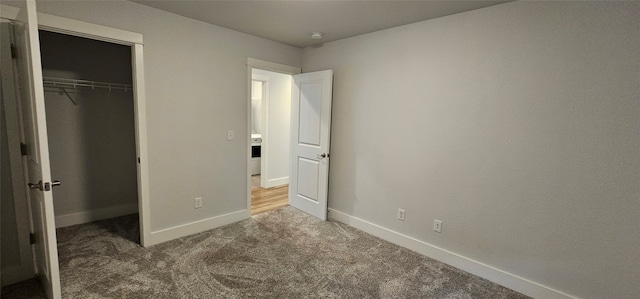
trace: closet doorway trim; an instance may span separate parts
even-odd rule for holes
[[[138,203],[140,230],[140,242],[142,246],[152,245],[147,243],[151,241],[150,209],[148,157],[146,106],[143,51],[143,38],[142,34],[122,30],[42,13],[38,13],[38,19],[39,29],[59,33],[129,46],[131,46],[134,96],[134,107],[136,138],[136,151],[138,159],[137,168],[138,192]]]

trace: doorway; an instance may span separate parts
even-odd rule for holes
[[[52,177],[62,182],[60,186],[53,189],[55,218],[57,228],[138,213],[138,206],[134,109],[131,57],[131,47],[59,33],[39,30],[42,65],[50,161]]]
[[[248,62],[249,82],[249,102],[248,107],[249,131],[248,184],[250,189],[248,193],[248,207],[253,215],[277,209],[288,206],[288,190],[290,166],[290,141],[291,93],[292,75],[300,72],[299,68],[292,67],[249,58]]]
[[[56,228],[138,213],[138,191],[136,161],[136,144],[131,47],[52,32],[40,30],[39,35],[49,147],[49,152],[52,177],[64,183],[53,188],[55,223]],[[5,63],[11,61],[9,46],[3,43],[2,106],[1,138],[3,165],[2,173],[3,193],[2,199],[3,211],[3,237],[2,265],[3,275],[2,286],[25,280],[34,276],[33,257],[28,247],[30,227],[27,197],[24,193],[24,172],[20,150],[27,147],[19,125],[21,116],[18,106],[11,65]],[[11,22],[2,20],[2,36],[12,37]],[[138,224],[128,228],[136,233],[133,242],[140,243]]]
[[[288,129],[290,138],[288,142],[289,151],[287,160],[290,164],[287,180],[288,189],[287,203],[293,207],[323,220],[327,220],[328,186],[330,152],[331,111],[333,88],[333,70],[318,71],[301,74],[299,68],[248,58],[248,76],[247,85],[248,95],[247,109],[248,123],[247,136],[251,136],[253,126],[252,109],[252,91],[254,84],[254,72],[269,71],[288,75],[290,90],[289,105],[286,110],[290,111]],[[251,173],[251,163],[247,163],[247,210],[252,214],[256,214],[252,208]],[[266,134],[261,142],[269,145],[271,130],[262,128]],[[251,140],[247,137],[248,159],[251,159]],[[263,126],[272,122],[262,120]],[[269,100],[261,105],[269,107]],[[265,154],[269,155],[270,148],[268,146]],[[271,108],[262,108],[269,113]],[[261,184],[266,180],[261,178]],[[272,116],[268,113],[263,115]],[[263,172],[261,168],[261,177]]]
[[[253,215],[281,208],[288,205],[288,194],[289,172],[291,88],[292,75],[255,68],[251,69],[251,86],[250,90],[251,106],[251,123],[250,148],[251,156],[249,161],[251,178],[251,214]]]
[[[135,33],[44,14],[39,14],[41,21],[36,20],[35,2],[26,2],[17,7],[2,6],[2,18],[6,18],[12,24],[17,23],[16,41],[11,41],[11,51],[3,51],[3,56],[10,52],[10,59],[2,59],[18,66],[12,75],[18,78],[20,94],[12,98],[22,103],[15,108],[22,113],[16,113],[21,120],[18,130],[8,133],[10,137],[19,136],[18,151],[22,157],[24,178],[28,177],[29,187],[25,182],[13,190],[25,190],[27,197],[21,199],[27,206],[29,211],[26,217],[16,217],[27,221],[27,245],[31,239],[28,251],[33,253],[32,260],[47,295],[54,298],[60,298],[60,287],[57,252],[53,199],[51,187],[58,184],[51,179],[49,156],[49,143],[47,139],[46,103],[44,93],[38,28],[53,32],[60,32],[77,37],[81,36],[93,40],[125,45],[130,53],[129,60],[132,83],[125,87],[125,91],[133,92],[134,154],[133,164],[136,169],[137,197],[139,210],[139,243],[144,246],[148,242],[150,234],[149,216],[149,186],[148,177],[144,80],[142,35]],[[62,90],[65,97],[75,100],[73,92]],[[70,213],[76,216],[87,217],[82,213]],[[108,88],[118,88],[117,84],[109,84]],[[2,67],[3,79],[7,68]],[[99,84],[94,84],[90,88],[99,88]],[[5,38],[3,33],[3,44],[9,40]],[[3,279],[6,273],[3,266]]]

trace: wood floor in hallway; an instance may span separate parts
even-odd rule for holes
[[[251,193],[251,214],[254,215],[288,206],[288,184],[283,186],[268,188],[252,187]],[[258,176],[254,176],[253,179]]]

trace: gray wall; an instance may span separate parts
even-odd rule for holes
[[[515,2],[330,43],[305,51],[125,1],[75,2],[39,1],[38,11],[144,34],[152,232],[246,208],[247,145],[238,134],[234,143],[226,141],[226,129],[234,129],[239,135],[247,131],[247,56],[295,66],[301,64],[304,56],[304,71],[335,69],[330,204],[332,208],[570,294],[590,298],[633,298],[640,292],[633,278],[640,277],[639,199],[640,159],[636,150],[640,147],[638,86],[640,55],[638,2],[611,3]],[[430,231],[433,218],[444,220],[442,235]],[[407,209],[406,222],[395,221],[396,208]],[[193,197],[204,196],[204,208],[193,210]]]
[[[640,2],[524,2],[518,1],[351,38],[303,50],[303,72],[328,69],[335,71],[329,205],[333,209],[567,293],[584,298],[638,298],[640,294],[640,234],[640,154]],[[441,235],[431,230],[434,218],[445,221]],[[398,207],[407,210],[405,223],[395,220]]]
[[[45,97],[52,178],[63,182],[61,186],[54,188],[54,204],[56,216],[97,210],[129,204],[135,206],[137,202],[137,183],[133,99],[133,91],[81,88],[76,92],[70,91],[76,105],[62,92],[45,92]],[[40,42],[44,77],[68,78],[127,84],[132,84],[132,76],[130,47],[49,32],[40,31]]]
[[[249,136],[245,136],[247,131],[247,57],[296,66],[301,64],[301,50],[299,49],[126,1],[38,1],[37,11],[143,34],[148,132],[148,155],[151,215],[150,219],[152,232],[247,209],[247,154]],[[203,207],[196,210],[193,206],[194,197],[203,197]],[[236,132],[235,141],[226,140],[228,128]]]

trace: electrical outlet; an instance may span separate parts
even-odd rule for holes
[[[232,130],[228,130],[227,140],[230,141],[234,140],[234,131]]]
[[[405,219],[405,210],[401,209],[398,209],[397,219],[401,221],[404,221]]]
[[[441,233],[442,231],[442,221],[440,220],[434,219],[433,226],[433,231],[438,232],[436,233]]]
[[[203,208],[202,207],[202,203],[203,205],[202,199],[203,201],[202,197],[198,197],[194,199],[194,203],[195,209]]]

